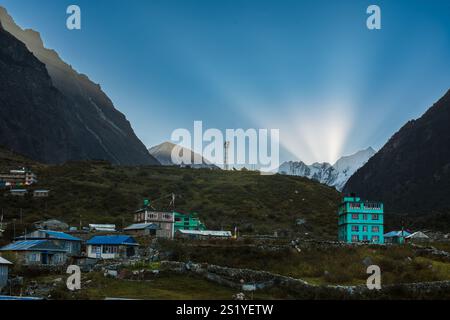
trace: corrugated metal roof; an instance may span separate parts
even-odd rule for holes
[[[402,231],[392,231],[383,235],[385,236],[383,237],[389,237],[387,238],[392,237],[403,236],[405,237],[410,235],[412,233],[406,232],[408,231],[403,231],[403,233],[402,235]]]
[[[114,228],[117,226],[114,224],[89,224],[89,227],[93,228],[97,227],[104,228]]]
[[[94,245],[138,245],[133,237],[124,235],[114,235],[110,236],[96,236],[87,241],[87,244]]]
[[[2,265],[9,264],[7,265],[11,264],[11,265],[13,264],[9,261],[1,257],[0,258],[0,264],[4,264]]]
[[[33,250],[40,251],[50,251],[65,252],[66,250],[55,245],[50,241],[52,240],[22,240],[24,241],[19,241],[11,243],[1,248],[0,247],[0,251],[29,251]],[[47,246],[49,247],[38,247],[42,245]]]
[[[4,251],[11,250],[26,250],[32,248],[32,247],[43,243],[48,240],[22,240],[24,241],[19,241],[11,243],[1,248],[0,250]]]
[[[414,238],[412,239],[417,238],[428,239],[429,237],[424,233],[420,231],[418,231],[413,233],[410,235],[406,237],[409,238]]]
[[[50,230],[39,230],[46,233],[52,238],[55,239],[65,240],[76,241],[82,241],[82,240],[71,235],[61,232]]]
[[[108,231],[115,232],[116,230],[116,225],[112,224],[89,224],[89,228],[90,228],[97,231]]]
[[[177,231],[183,234],[197,235],[208,236],[216,236],[227,237],[231,237],[232,235],[231,231],[223,231],[203,230],[181,230],[181,229]]]
[[[29,297],[11,296],[0,296],[0,300],[6,300],[4,301],[11,300],[21,300],[25,301],[32,300],[43,300],[42,298],[36,297]]]
[[[82,241],[82,240],[66,233],[57,231],[49,230],[37,230],[37,232],[41,232],[46,234],[49,238],[59,240],[78,241]],[[41,239],[44,237],[39,237],[32,235],[36,232],[32,232],[24,236],[19,237],[16,239],[22,239],[26,240],[27,239],[31,240],[36,239]]]
[[[152,229],[156,230],[160,228],[159,227],[157,224],[151,223],[141,223],[137,224],[133,224],[125,228],[124,230],[139,230],[148,229]]]

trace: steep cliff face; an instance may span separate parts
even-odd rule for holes
[[[348,192],[355,192],[365,198],[384,201],[386,209],[391,212],[429,215],[433,213],[438,213],[450,224],[450,101],[450,90],[445,95],[426,112],[421,118],[409,122],[394,135],[383,148],[349,179],[344,189]]]
[[[0,143],[37,160],[52,163],[59,163],[67,160],[104,159],[116,164],[136,165],[145,164],[159,164],[157,160],[149,154],[146,148],[136,136],[124,115],[116,110],[112,102],[97,84],[93,83],[86,75],[79,74],[69,65],[62,60],[56,52],[45,48],[39,33],[32,30],[23,30],[15,24],[4,8],[0,7],[0,23],[5,31],[2,31],[2,40],[7,47],[2,47],[2,76],[1,90],[9,93],[1,97],[2,107],[0,111],[0,120],[6,125],[1,129],[8,135],[0,137]],[[40,121],[45,118],[52,121]],[[49,132],[57,133],[54,137]]]
[[[0,140],[0,144],[39,161],[60,162],[77,155],[81,158],[85,155],[80,148],[76,148],[77,142],[74,138],[77,134],[75,121],[65,123],[73,111],[73,106],[67,102],[63,95],[53,86],[44,64],[37,60],[27,49],[25,45],[0,28]],[[87,136],[79,133],[81,140]]]

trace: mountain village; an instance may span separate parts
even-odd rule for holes
[[[170,202],[171,211],[158,211],[150,200],[144,199],[140,208],[128,214],[132,217],[133,223],[119,229],[106,218],[103,224],[90,223],[73,226],[56,219],[34,222],[32,230],[27,230],[22,234],[16,234],[16,221],[6,221],[2,213],[0,224],[0,241],[9,243],[0,247],[0,287],[4,295],[3,299],[52,299],[50,291],[62,281],[64,270],[70,265],[78,266],[83,272],[101,272],[105,277],[126,280],[158,277],[160,270],[169,270],[176,272],[191,270],[202,273],[203,266],[190,262],[180,262],[170,261],[170,252],[164,252],[158,244],[162,241],[187,244],[191,246],[210,244],[213,251],[215,245],[232,247],[253,238],[260,246],[285,241],[286,245],[301,255],[303,245],[327,244],[331,247],[374,246],[399,246],[410,244],[439,256],[449,257],[448,253],[432,248],[422,248],[420,244],[432,241],[427,234],[418,230],[413,231],[404,229],[384,231],[384,203],[366,201],[353,194],[343,196],[341,204],[336,210],[338,229],[335,241],[328,242],[318,238],[314,240],[288,239],[275,233],[271,236],[263,235],[249,236],[241,233],[237,226],[232,230],[209,230],[201,220],[201,214],[176,212],[176,198],[175,194],[164,195],[162,200]],[[0,183],[5,197],[30,197],[46,199],[52,191],[37,188],[39,178],[29,168],[11,169],[8,173],[0,174]],[[247,293],[265,289],[268,285],[266,279],[254,284],[253,276],[247,276],[247,281],[240,279],[241,285],[230,284],[228,280],[207,273],[210,280],[239,289],[233,297],[237,299],[244,299]],[[43,291],[36,282],[26,285],[28,274],[49,272],[63,274]],[[8,238],[3,237],[8,229],[13,229],[12,237]],[[127,272],[131,266],[138,266],[138,270]],[[209,266],[213,268],[222,268],[218,266]],[[447,234],[442,240],[448,239]],[[147,266],[153,266],[150,271]]]
[[[199,2],[192,9],[180,10],[157,3],[121,6],[118,14],[126,28],[111,19],[112,37],[104,36],[105,28],[93,26],[91,35],[78,38],[74,47],[64,22],[59,29],[22,12],[33,12],[31,4],[11,4],[12,10],[28,27],[21,28],[6,9],[0,6],[0,300],[315,300],[450,299],[450,126],[450,95],[446,54],[448,18],[445,5],[437,2],[428,10],[395,3],[427,26],[420,32],[404,33],[406,20],[387,23],[381,37],[368,38],[377,32],[364,23],[365,8],[347,10],[334,8],[342,3],[307,10],[293,6],[295,2],[254,10],[253,6]],[[97,24],[103,26],[115,15],[102,15],[94,1],[83,4],[98,16]],[[62,16],[64,12],[54,13],[48,3],[39,2],[41,17]],[[200,156],[202,142],[214,144],[214,152]],[[166,142],[147,148],[169,136],[181,145]],[[141,30],[146,19],[154,23],[155,29]],[[246,153],[252,149],[260,155],[247,162]],[[305,27],[310,23],[326,23],[321,28]],[[227,11],[233,19],[215,19]],[[360,15],[353,23],[346,12]],[[214,126],[203,133],[203,121]],[[345,157],[343,152],[366,148]],[[181,129],[194,121],[194,130]],[[44,37],[33,28],[43,27]],[[55,44],[55,49],[47,48],[45,42]],[[426,55],[415,49],[426,47]],[[409,41],[397,41],[398,34]],[[151,20],[146,12],[160,18]],[[333,41],[345,35],[346,41]]]

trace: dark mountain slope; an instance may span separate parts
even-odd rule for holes
[[[9,38],[9,52],[4,51],[2,65],[5,70],[2,74],[2,90],[9,93],[2,96],[2,105],[0,117],[4,125],[3,132],[8,137],[0,136],[0,143],[40,161],[52,163],[59,163],[67,160],[90,159],[104,159],[116,164],[138,165],[143,164],[160,164],[148,152],[142,142],[137,138],[125,116],[115,109],[109,98],[104,94],[99,85],[95,84],[86,76],[78,73],[61,59],[56,52],[45,48],[39,33],[32,30],[23,30],[16,25],[4,8],[0,7],[0,22],[4,29],[27,46],[19,49],[18,44],[13,45],[14,40]],[[25,73],[17,72],[26,65]],[[20,55],[21,59],[11,59],[11,57]],[[35,55],[25,54],[29,50]],[[20,54],[12,51],[20,49]],[[5,31],[1,34],[5,39]]]
[[[437,214],[448,222],[450,214],[450,90],[426,112],[421,118],[409,122],[389,140],[387,144],[359,170],[351,177],[345,187],[345,192],[355,192],[365,198],[384,201],[388,212],[422,215],[432,221],[430,214]]]
[[[83,126],[78,120],[68,121],[74,111],[73,107],[57,89],[53,86],[44,64],[39,61],[27,50],[26,46],[0,27],[0,144],[39,161],[60,162],[73,157],[83,158],[90,149],[81,150],[81,146],[84,140],[90,141],[88,132],[77,129]]]

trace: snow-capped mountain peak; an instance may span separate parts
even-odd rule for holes
[[[371,147],[368,148],[360,151],[350,156],[345,156],[340,158],[333,166],[338,173],[336,180],[334,181],[334,185],[338,190],[342,190],[349,178],[370,159],[377,152]]]
[[[187,148],[181,147],[179,151],[180,155],[188,155],[191,159],[191,164],[175,163],[172,160],[172,153],[173,149],[177,146],[173,143],[168,141],[148,149],[149,153],[159,161],[162,165],[167,166],[171,166],[188,165],[193,168],[203,168],[218,169],[218,167],[213,164],[206,159]],[[194,159],[201,159],[202,164],[194,164]]]
[[[303,161],[292,161],[284,162],[279,168],[279,173],[283,174],[300,176],[309,178],[334,187],[338,190],[341,191],[350,177],[372,157],[377,152],[371,147],[348,156],[343,156],[333,165],[326,162],[322,163],[317,162],[307,166]]]

